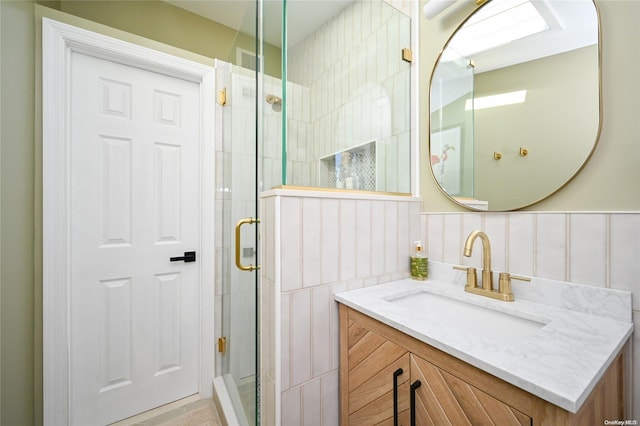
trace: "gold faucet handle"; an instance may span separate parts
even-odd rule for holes
[[[470,287],[476,288],[477,286],[477,274],[476,269],[477,268],[473,267],[453,266],[453,269],[459,270],[468,272],[467,273],[467,286]]]
[[[511,279],[514,279],[524,281],[531,281],[531,278],[513,275],[507,272],[500,272],[499,275],[499,293],[504,294],[511,294]]]
[[[523,281],[531,281],[531,278],[523,277],[522,277],[518,275],[511,275],[510,273],[506,272],[500,272],[500,277],[501,279],[504,274],[505,278],[514,280]]]

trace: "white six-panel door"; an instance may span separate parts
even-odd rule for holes
[[[84,425],[109,423],[198,392],[199,378],[199,306],[200,280],[198,262],[170,262],[170,257],[183,256],[184,251],[200,251],[199,115],[199,87],[196,83],[73,52],[71,60],[70,192],[71,208],[70,357],[71,411],[72,424]]]

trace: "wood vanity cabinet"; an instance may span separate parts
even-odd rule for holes
[[[411,426],[411,411],[414,411],[415,425],[554,425],[571,425],[602,424],[605,419],[624,419],[624,383],[622,351],[606,372],[578,413],[573,414],[487,373],[344,305],[340,304],[340,425],[393,425],[396,416],[398,425]]]

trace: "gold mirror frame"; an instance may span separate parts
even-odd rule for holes
[[[593,5],[597,24],[597,65],[598,123],[594,140],[589,151],[580,165],[573,174],[568,177],[564,182],[559,183],[555,189],[544,195],[533,199],[525,203],[502,209],[489,209],[476,208],[464,203],[464,197],[456,197],[448,193],[440,184],[435,174],[431,161],[432,151],[431,146],[432,130],[431,95],[433,84],[433,79],[441,59],[451,41],[462,27],[479,11],[494,0],[490,0],[481,4],[471,13],[464,19],[447,40],[439,54],[432,71],[429,82],[429,89],[428,112],[429,118],[428,143],[428,154],[429,160],[427,166],[429,168],[431,175],[440,191],[452,201],[461,206],[473,211],[487,211],[491,212],[510,211],[522,209],[537,203],[549,197],[558,192],[570,183],[584,168],[594,153],[600,138],[602,127],[603,110],[602,91],[602,37],[600,13],[598,6],[594,0],[585,0]],[[494,152],[494,159],[499,160],[502,153]],[[524,155],[528,154],[525,148]],[[522,156],[523,148],[520,153]]]

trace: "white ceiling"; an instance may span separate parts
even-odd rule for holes
[[[168,3],[245,33],[250,34],[255,34],[255,0],[164,0]],[[287,0],[288,25],[287,30],[287,43],[289,47],[293,46],[317,29],[351,3],[354,0]],[[282,32],[281,34],[283,0],[265,0],[263,13],[264,19],[264,39],[270,44],[281,47]]]

